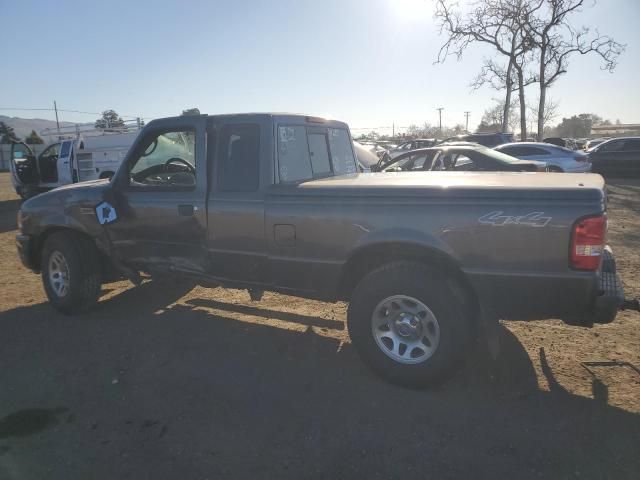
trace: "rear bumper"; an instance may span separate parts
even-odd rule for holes
[[[593,323],[610,323],[615,319],[617,314],[624,302],[624,292],[621,280],[617,270],[614,256],[610,248],[606,247],[603,258],[603,265],[600,274],[599,288],[598,295],[595,300],[592,315]]]
[[[564,169],[565,173],[587,173],[591,172],[591,170],[592,166],[590,162],[576,162],[576,163],[572,165],[567,167]]]
[[[33,261],[34,257],[32,254],[33,250],[33,237],[28,235],[18,234],[16,237],[16,245],[19,257],[23,265],[27,268],[33,271],[37,272],[38,268]]]
[[[615,262],[611,249],[606,247],[601,271],[593,272],[570,271],[560,274],[551,273],[511,272],[466,272],[474,288],[483,307],[503,319],[520,320],[533,320],[558,318],[572,325],[590,326],[596,323],[608,323],[613,321],[624,300],[622,285],[616,270]]]

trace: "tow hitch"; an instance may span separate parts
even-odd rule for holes
[[[620,310],[622,311],[626,310],[639,311],[640,313],[640,299],[625,299],[620,306]]]

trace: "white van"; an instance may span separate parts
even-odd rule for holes
[[[125,157],[128,151],[138,134],[138,129],[131,131],[105,133],[95,136],[79,134],[74,138],[60,140],[49,145],[40,155],[36,156],[30,147],[24,143],[14,143],[12,149],[10,166],[12,177],[12,182],[18,194],[25,199],[38,193],[71,183],[111,177]]]

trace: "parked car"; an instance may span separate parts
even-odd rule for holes
[[[399,155],[415,149],[431,147],[437,143],[437,139],[415,139],[403,143],[399,145],[395,148],[389,149],[384,157],[388,159],[392,159]]]
[[[584,148],[585,152],[590,150],[596,146],[610,139],[610,137],[602,137],[604,138],[599,138],[588,140]]]
[[[366,148],[370,145],[364,145],[358,142],[354,141],[353,144],[357,162],[358,162],[359,170],[364,173],[371,172],[371,168],[376,166],[380,159],[370,148]]]
[[[374,154],[375,154],[378,159],[382,158],[387,152],[387,149],[380,145],[376,142],[370,141],[360,141],[359,143],[363,148],[367,149]]]
[[[45,191],[72,183],[96,179],[110,178],[115,172],[124,158],[127,151],[137,136],[140,127],[136,124],[110,132],[85,126],[78,127],[79,133],[70,138],[64,138],[47,146],[41,154],[36,156],[30,145],[22,142],[15,142],[12,146],[10,167],[12,183],[17,194],[25,199]],[[63,132],[68,133],[70,127],[64,127]]]
[[[588,139],[582,138],[578,139],[575,139],[576,149],[579,150],[585,150]]]
[[[458,145],[441,145],[436,147],[421,149],[406,153],[379,165],[372,170],[386,172],[419,171],[524,171],[533,172],[546,170],[546,163],[537,161],[523,161],[483,146]]]
[[[476,142],[452,140],[448,140],[438,144],[438,146],[466,146],[477,147],[481,147],[484,146]]]
[[[567,143],[566,143],[565,139],[564,139],[560,137],[548,137],[543,139],[543,143],[546,143],[562,147],[566,147]]]
[[[248,289],[256,302],[264,289],[328,302],[349,301],[347,324],[352,343],[367,364],[386,379],[402,385],[426,386],[451,376],[470,349],[477,331],[495,343],[498,319],[560,318],[585,326],[613,321],[623,300],[611,253],[605,249],[606,207],[603,178],[596,175],[572,175],[441,172],[358,174],[349,126],[338,121],[300,115],[267,114],[197,115],[153,120],[142,130],[113,178],[65,186],[26,200],[19,209],[17,244],[22,264],[41,275],[50,305],[64,313],[81,313],[96,305],[103,284],[124,277],[139,285],[143,271],[155,278],[165,275],[189,277],[194,283]],[[506,157],[505,163],[527,164],[495,151],[458,147],[442,147],[439,154],[458,152],[470,160],[483,156]],[[184,135],[183,152],[153,148],[164,138],[173,138]]]
[[[494,147],[501,144],[514,142],[515,138],[513,133],[475,133],[471,134],[466,134],[448,138],[440,143],[461,142],[473,142],[488,147]]]
[[[589,172],[591,168],[588,154],[580,151],[576,151],[546,143],[533,142],[529,143],[525,142],[506,144],[495,147],[495,150],[523,160],[531,160],[542,161],[546,163],[549,171],[554,172],[565,172],[580,173]]]
[[[605,141],[590,149],[588,153],[592,164],[592,171],[605,176],[618,177],[640,177],[640,137],[622,137]]]

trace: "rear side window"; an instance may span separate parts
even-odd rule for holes
[[[306,127],[302,126],[280,126],[278,130],[278,142],[279,176],[281,181],[286,182],[291,182],[313,178],[313,174],[311,168],[310,154],[306,136]]]
[[[328,129],[333,171],[335,175],[339,175],[356,173],[356,164],[353,152],[352,144],[346,129],[332,129]]]
[[[252,124],[224,125],[221,130],[218,152],[218,179],[217,184],[220,191],[235,192],[257,191],[259,184],[259,126]]]
[[[331,173],[330,161],[326,135],[324,134],[312,133],[314,134],[308,134],[308,138],[309,152],[313,174],[315,175],[319,175]]]
[[[602,145],[601,149],[603,150],[601,151],[610,151],[614,152],[617,151],[621,151],[625,149],[625,141],[621,140],[616,140],[618,141],[613,141]]]
[[[293,182],[332,175],[339,175],[351,173],[356,173],[357,169],[351,141],[347,129],[339,129],[298,126],[278,126],[278,174],[281,182]]]
[[[532,156],[547,155],[551,154],[549,152],[543,149],[534,147],[521,147],[523,152],[522,156]]]
[[[498,148],[498,152],[499,151],[505,154],[517,157],[523,155],[522,152],[521,147],[513,146],[509,147],[506,147]]]
[[[630,139],[625,141],[624,148],[625,151],[636,151],[640,150],[640,139]]]

